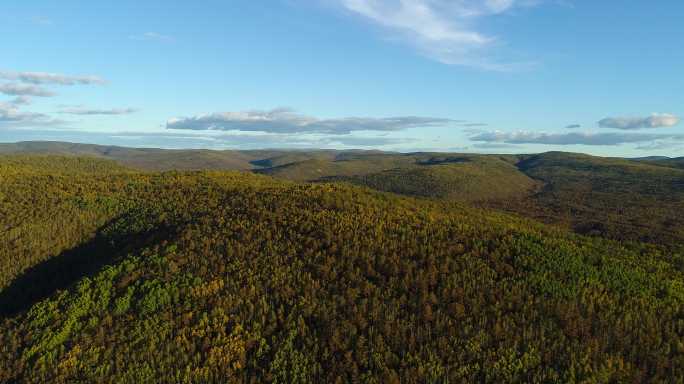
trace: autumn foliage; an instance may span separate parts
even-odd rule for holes
[[[433,383],[484,382],[566,383],[681,382],[684,378],[684,255],[670,247],[585,237],[516,217],[448,202],[419,200],[337,183],[299,184],[252,174],[210,171],[150,173],[134,172],[107,161],[80,158],[9,156],[0,161],[0,382],[222,383],[226,382],[271,383]]]

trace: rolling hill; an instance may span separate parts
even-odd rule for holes
[[[489,155],[430,153],[390,153],[374,151],[340,151],[326,150],[304,151],[225,151],[138,149],[66,143],[25,142],[13,144],[0,144],[0,153],[53,154],[76,156],[86,155],[115,161],[122,165],[148,171],[161,170],[243,170],[270,176],[277,179],[305,182],[344,182],[408,196],[469,204],[519,215],[572,230],[578,233],[624,241],[640,241],[675,247],[684,244],[684,220],[679,213],[684,207],[684,170],[681,166],[682,158],[663,158],[655,157],[636,159],[604,158],[570,153],[556,152],[534,155]]]
[[[144,170],[157,171],[177,169],[182,170],[215,169],[234,170],[249,170],[254,167],[250,162],[275,153],[270,151],[222,151],[200,150],[169,150],[150,148],[133,148],[59,142],[20,142],[14,143],[0,144],[0,154],[32,154],[75,156],[90,156],[115,161],[123,165]]]
[[[532,193],[539,188],[540,184],[517,169],[513,164],[494,156],[462,155],[441,157],[435,156],[418,156],[413,164],[372,173],[360,175],[331,177],[327,180],[338,180],[366,186],[377,190],[412,196],[466,202],[496,201],[522,198]]]
[[[678,158],[674,158],[659,160],[655,163],[658,165],[661,165],[674,167],[684,169],[684,157],[680,157]]]
[[[523,203],[517,202],[511,204],[496,202],[501,207],[508,206],[511,211],[548,222],[567,224],[577,232],[623,240],[643,241],[661,244],[681,245],[684,241],[684,218],[680,213],[684,208],[684,170],[614,158],[602,158],[578,154],[552,152],[526,157],[516,165],[520,170],[531,177],[542,182],[544,186],[538,193],[527,198]]]
[[[684,380],[684,255],[657,246],[584,237],[518,217],[445,201],[403,197],[343,183],[295,183],[247,173],[209,171],[152,173],[130,170],[111,161],[74,157],[0,156],[0,309],[0,382],[132,382],[262,382],[285,383],[328,382],[465,382],[503,383],[524,382],[676,382]],[[556,161],[553,156],[522,160],[541,177],[547,177],[538,164]]]

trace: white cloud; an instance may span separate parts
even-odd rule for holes
[[[0,71],[0,78],[11,82],[0,82],[0,94],[16,97],[8,102],[0,102],[0,124],[3,128],[10,127],[32,127],[62,125],[67,122],[55,119],[43,113],[20,111],[20,107],[31,104],[31,97],[52,97],[57,94],[43,87],[46,85],[54,85],[65,86],[99,84],[106,84],[104,80],[96,76],[73,76],[53,73],[41,72]],[[66,113],[83,115],[92,114],[122,114],[135,112],[131,109],[122,109],[100,110],[77,108],[71,108],[62,112]]]
[[[348,9],[386,27],[399,29],[410,33],[423,40],[437,42],[441,41],[459,44],[473,44],[478,45],[490,43],[492,39],[477,32],[461,27],[455,22],[444,17],[439,8],[448,8],[445,3],[433,2],[422,0],[415,1],[373,0],[342,0],[342,4]],[[472,11],[460,8],[457,13],[466,14]]]
[[[101,85],[107,82],[98,76],[74,76],[43,72],[29,72],[7,71],[0,70],[0,78],[11,82],[0,82],[0,94],[16,97],[8,102],[0,102],[0,122],[3,126],[26,127],[57,125],[65,123],[65,121],[54,119],[47,115],[40,113],[19,111],[19,107],[31,104],[31,97],[51,97],[57,95],[50,90],[43,87],[47,85],[55,85],[64,86],[97,84]],[[78,115],[118,115],[136,112],[132,108],[118,109],[91,109],[72,107],[60,111],[64,113]]]
[[[492,11],[497,13],[505,11],[513,6],[514,2],[514,0],[486,0],[485,3],[486,8],[487,8]]]
[[[523,63],[499,63],[487,58],[484,51],[498,41],[497,37],[478,31],[476,27],[477,21],[485,17],[504,13],[514,8],[535,5],[539,1],[525,0],[332,0],[338,3],[345,9],[396,34],[405,42],[423,54],[442,63],[475,67],[491,70],[509,70],[530,65]]]
[[[672,114],[664,114],[653,114],[648,117],[615,117],[602,119],[598,123],[601,128],[611,128],[625,130],[632,130],[648,128],[673,127],[677,125],[680,121],[679,117]]]
[[[12,103],[4,103],[0,102],[0,127],[8,126],[45,125],[54,125],[60,121],[55,120],[44,114],[38,113],[20,111],[16,105]]]
[[[50,97],[55,96],[55,93],[38,86],[34,85],[21,84],[17,83],[5,83],[0,85],[0,93],[7,95],[16,96],[29,96],[46,97]]]
[[[85,143],[99,143],[109,145],[119,145],[141,147],[153,147],[187,149],[192,148],[237,149],[263,149],[267,148],[294,149],[315,149],[328,148],[343,149],[374,148],[381,146],[392,146],[416,141],[416,139],[369,136],[327,136],[292,134],[236,133],[187,131],[179,133],[171,132],[137,132],[129,131],[113,132],[54,129],[21,129],[11,126],[3,131],[3,136],[11,141],[42,140],[67,141]]]
[[[78,107],[68,107],[70,108],[65,108],[59,111],[59,113],[67,114],[80,115],[120,115],[131,114],[136,112],[139,110],[132,108],[126,108],[104,109],[97,109]]]
[[[180,117],[169,119],[166,125],[168,129],[241,131],[254,132],[285,133],[316,133],[342,135],[357,131],[398,131],[411,128],[424,127],[445,126],[452,123],[451,119],[412,116],[383,118],[363,118],[353,117],[334,119],[320,119],[299,114],[289,109],[282,108],[266,111],[226,112],[201,115],[190,117]]]
[[[506,132],[498,131],[493,131],[480,134],[469,138],[471,141],[493,143],[520,144],[568,145],[610,146],[628,143],[640,143],[649,142],[657,140],[671,140],[680,141],[684,140],[684,135],[652,134],[618,133],[590,133],[586,132],[560,133],[544,133],[525,131]]]
[[[42,72],[27,72],[5,71],[0,71],[0,78],[8,80],[17,81],[33,84],[50,84],[65,85],[69,86],[74,85],[89,85],[93,84],[100,85],[106,84],[105,80],[99,77],[90,75],[84,76],[74,76],[61,74]]]

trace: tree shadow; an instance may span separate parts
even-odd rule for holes
[[[96,236],[90,240],[78,246],[63,252],[28,269],[20,276],[14,279],[9,286],[0,292],[0,318],[11,317],[28,309],[35,304],[53,295],[59,290],[63,290],[85,277],[93,276],[105,266],[112,264],[132,250],[143,246],[152,242],[159,234],[155,235],[152,231],[131,235],[118,239],[103,235],[99,229]]]

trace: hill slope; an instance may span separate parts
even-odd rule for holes
[[[251,162],[259,159],[263,156],[274,156],[278,151],[222,151],[200,150],[169,150],[150,148],[133,148],[59,142],[19,142],[21,143],[0,144],[0,154],[8,154],[80,156],[91,156],[116,161],[123,165],[144,170],[158,171],[165,170],[188,170],[211,169],[234,170],[248,170],[254,168]]]
[[[684,157],[680,157],[678,158],[674,158],[659,160],[652,163],[654,163],[658,165],[671,166],[671,167],[680,168],[684,169]]]
[[[409,155],[398,154],[356,153],[346,153],[342,152],[332,157],[313,157],[256,171],[259,173],[264,174],[280,179],[300,181],[320,181],[332,177],[363,175],[393,168],[409,166],[415,163],[415,159]]]
[[[558,152],[544,154],[512,156],[417,153],[413,154],[395,154],[340,156],[334,159],[310,159],[258,171],[278,178],[305,181],[343,181],[397,194],[449,201],[467,202],[513,213],[569,228],[579,233],[625,241],[641,241],[677,247],[684,243],[684,179],[684,169],[678,169],[675,158],[665,162],[637,161]]]
[[[684,216],[679,214],[684,208],[684,169],[681,165],[682,159],[660,159],[656,157],[636,159],[605,158],[569,153],[555,152],[536,155],[490,155],[423,153],[400,154],[371,151],[345,151],[323,150],[301,151],[227,151],[139,149],[53,142],[26,142],[0,145],[0,153],[84,155],[113,160],[120,164],[144,170],[194,170],[205,169],[228,170],[249,170],[279,179],[312,182],[341,181],[408,196],[468,203],[517,214],[567,228],[582,234],[624,241],[643,241],[677,248],[684,244]]]
[[[418,157],[413,165],[406,166],[369,174],[332,178],[370,187],[377,190],[412,196],[472,202],[515,199],[522,198],[534,192],[540,185],[511,164],[494,156],[484,156],[470,155],[462,156]]]
[[[96,160],[51,158],[52,169],[43,171],[44,158],[0,158],[0,205],[8,215],[0,215],[0,227],[14,235],[0,237],[3,282],[0,291],[4,319],[0,328],[0,381],[7,382],[361,382],[674,382],[684,380],[684,295],[683,256],[640,244],[626,246],[608,241],[580,237],[504,215],[469,208],[397,197],[347,185],[289,183],[249,174],[210,172],[139,174]],[[18,269],[11,260],[26,259]]]
[[[568,224],[579,233],[597,235],[622,240],[632,240],[675,245],[684,243],[684,192],[684,170],[620,159],[602,158],[577,154],[552,152],[544,154],[525,157],[518,165],[521,171],[544,184],[544,188],[521,204],[517,201],[505,202],[499,204],[523,215],[542,219],[547,222]]]

